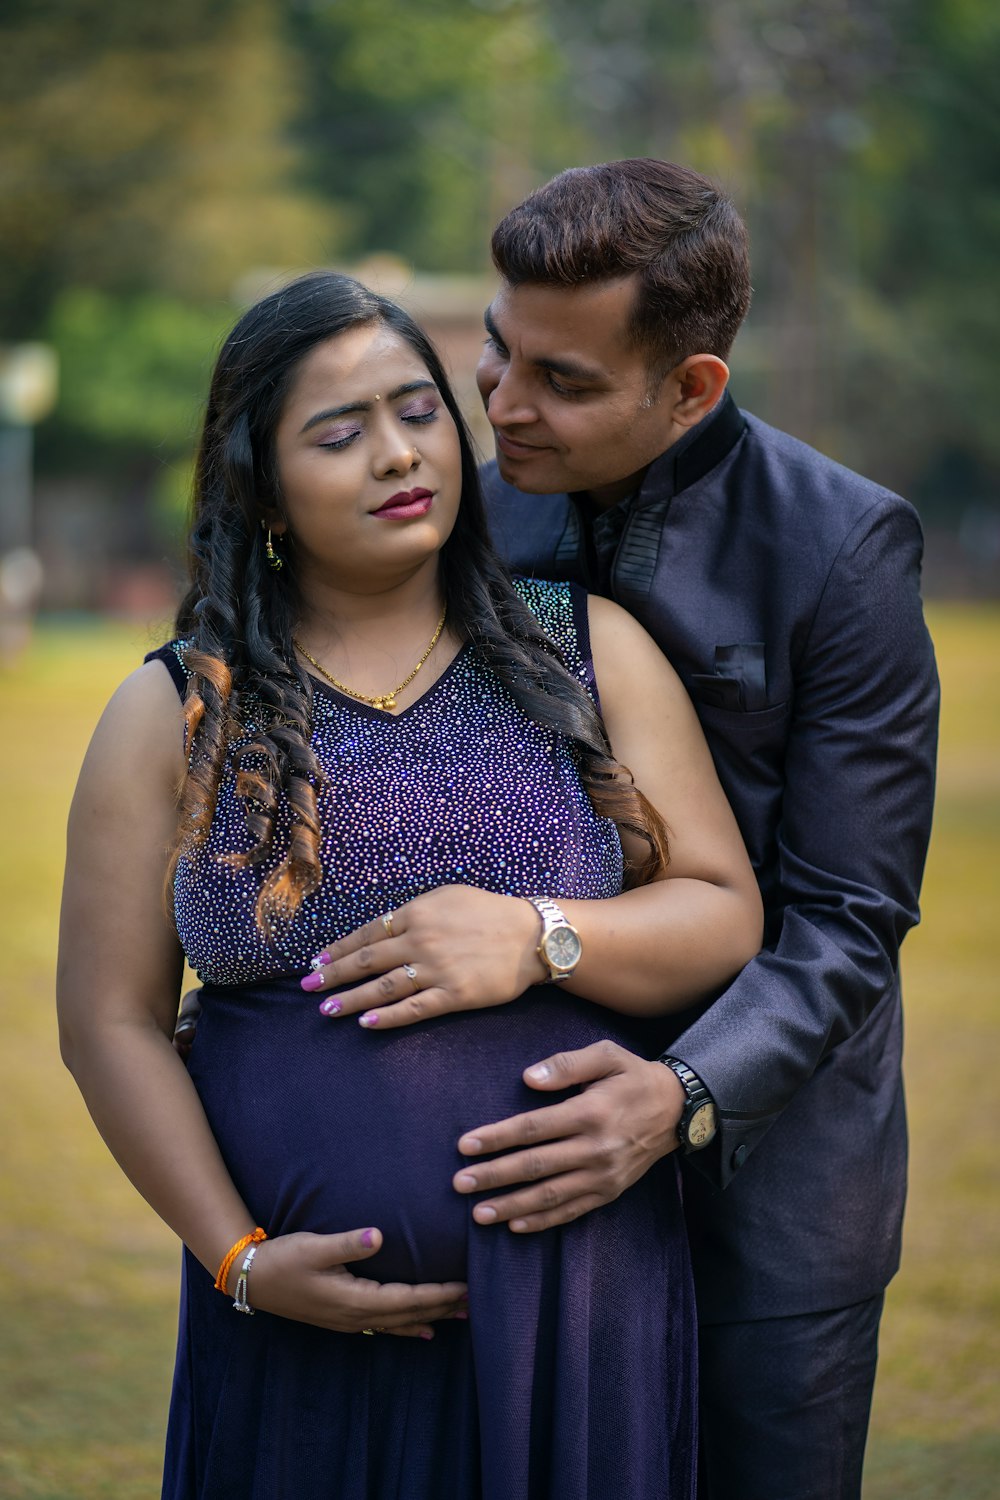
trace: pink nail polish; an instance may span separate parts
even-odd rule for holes
[[[434,1336],[432,1332],[428,1330],[422,1330],[419,1335],[420,1338],[426,1341],[432,1340]]]
[[[300,982],[300,987],[305,991],[312,992],[322,987],[324,983],[324,976],[318,972],[313,972],[302,978]]]
[[[456,1320],[463,1320],[467,1321],[469,1317],[468,1311],[464,1309],[458,1311],[453,1315]]]
[[[340,1013],[343,1007],[341,1000],[334,998],[328,998],[321,1003],[319,1007],[320,1012],[325,1015],[336,1015]]]
[[[362,1245],[367,1249],[371,1249],[374,1244],[374,1231],[370,1228],[364,1230],[361,1236]]]
[[[377,1012],[365,1012],[359,1019],[359,1025],[365,1028],[372,1028],[378,1025],[379,1018]]]
[[[331,954],[326,950],[323,951],[310,960],[310,965],[313,969],[331,964],[332,960]]]

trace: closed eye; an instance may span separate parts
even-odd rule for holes
[[[425,400],[402,409],[399,414],[401,420],[409,423],[422,425],[431,423],[437,420],[439,413],[438,405],[434,402]]]
[[[564,385],[550,370],[547,374],[547,382],[551,390],[562,398],[567,399],[573,399],[584,396],[588,392],[583,388]]]
[[[361,428],[357,427],[345,432],[336,432],[318,443],[319,447],[330,450],[339,450],[347,447],[361,435]]]

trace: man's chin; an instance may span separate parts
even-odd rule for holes
[[[497,448],[495,454],[499,475],[506,483],[526,493],[539,494],[557,494],[565,492],[565,486],[560,483],[557,477],[545,474],[543,464],[538,460],[524,458],[512,459]]]

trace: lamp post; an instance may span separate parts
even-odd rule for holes
[[[58,365],[55,351],[41,342],[0,346],[0,657],[12,658],[28,641],[32,616],[40,594],[43,568],[33,545],[33,427],[53,409],[58,391]]]

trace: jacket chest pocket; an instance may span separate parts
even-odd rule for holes
[[[772,706],[768,700],[765,643],[761,642],[742,642],[715,646],[713,673],[687,673],[687,683],[692,696],[700,704],[736,713],[752,715],[769,711]]]

